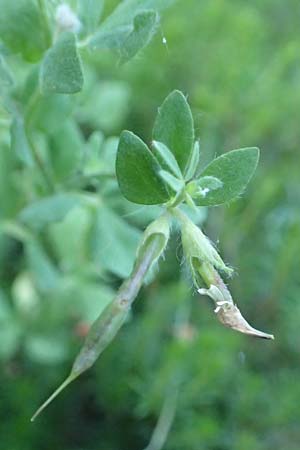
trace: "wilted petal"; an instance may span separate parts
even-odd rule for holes
[[[236,305],[232,303],[225,302],[221,305],[221,301],[218,305],[217,303],[218,309],[216,313],[218,318],[221,323],[227,327],[231,328],[240,332],[246,334],[266,339],[274,339],[274,336],[255,329],[244,319],[240,311]]]

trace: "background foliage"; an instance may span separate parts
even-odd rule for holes
[[[186,0],[178,2],[162,13],[162,24],[149,46],[124,66],[118,66],[118,57],[104,49],[83,53],[84,90],[76,95],[46,94],[36,97],[37,65],[32,65],[48,47],[47,33],[37,20],[36,26],[41,38],[29,39],[23,58],[11,54],[2,46],[6,63],[18,81],[13,88],[20,110],[28,114],[38,157],[46,171],[38,169],[32,158],[24,131],[22,114],[15,114],[13,121],[3,105],[0,110],[0,270],[1,280],[0,303],[0,399],[0,449],[23,450],[32,449],[113,450],[146,448],[163,406],[176,414],[164,449],[169,450],[268,450],[299,449],[299,326],[300,318],[299,295],[300,232],[299,135],[299,6],[297,0],[211,1]],[[65,392],[33,426],[28,421],[35,408],[65,376],[91,322],[112,297],[122,278],[129,274],[139,236],[158,207],[145,208],[131,204],[121,197],[114,178],[114,157],[118,135],[123,128],[131,129],[148,143],[157,107],[172,89],[179,89],[187,94],[192,107],[201,146],[207,157],[238,147],[257,146],[262,150],[259,168],[244,197],[229,206],[210,210],[201,209],[197,220],[205,222],[205,231],[219,246],[225,260],[237,268],[238,274],[231,283],[234,296],[252,325],[275,334],[275,343],[253,340],[222,328],[215,320],[210,302],[194,296],[184,270],[178,270],[178,240],[175,233],[155,280],[144,288],[134,308],[134,318],[128,322],[94,368]],[[4,105],[11,79],[0,60],[1,96]],[[103,12],[106,16],[117,2],[107,1]],[[10,21],[14,19],[11,7],[7,13]]]

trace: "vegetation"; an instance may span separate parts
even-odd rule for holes
[[[57,1],[1,0],[0,35],[0,271],[1,449],[155,449],[223,450],[298,449],[299,436],[298,387],[298,346],[299,248],[300,236],[299,215],[298,88],[299,76],[296,1],[234,2],[127,0],[116,7],[117,1],[81,0],[61,4]],[[29,420],[36,408],[67,374],[80,347],[84,348],[72,367],[72,379],[91,365],[107,344],[111,343],[94,367],[68,388],[33,425]],[[275,334],[274,342],[242,335],[220,325],[216,318],[229,327],[264,337],[272,337],[254,329],[240,317],[235,302],[251,324]],[[258,161],[257,145],[261,150],[261,160],[254,178],[244,192]],[[116,300],[128,300],[121,312],[115,309]],[[113,327],[108,331],[106,319],[114,317]],[[226,278],[231,295],[219,276]],[[84,351],[93,349],[93,359]],[[129,309],[138,293],[138,301]]]

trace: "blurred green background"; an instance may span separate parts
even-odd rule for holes
[[[300,6],[298,0],[230,0],[186,0],[177,2],[162,14],[162,24],[150,45],[126,66],[118,67],[117,58],[106,52],[82,55],[86,80],[83,92],[72,97],[56,96],[39,99],[32,112],[36,140],[61,196],[54,210],[63,209],[63,220],[53,223],[39,210],[41,221],[36,216],[36,202],[48,194],[43,181],[34,169],[24,168],[10,151],[6,111],[0,110],[0,277],[0,450],[142,450],[146,448],[159,418],[158,433],[166,438],[165,450],[299,450],[300,434],[299,330],[300,318],[300,151],[299,109],[300,105]],[[229,206],[200,211],[199,218],[207,234],[218,246],[225,260],[236,269],[237,274],[230,283],[234,297],[251,324],[258,328],[275,334],[275,342],[256,340],[221,327],[214,317],[212,303],[194,294],[191,282],[180,265],[180,243],[175,230],[166,255],[152,282],[143,288],[129,320],[94,368],[68,388],[33,425],[29,421],[32,413],[66,375],[91,322],[110,299],[123,278],[129,273],[141,232],[157,212],[157,208],[136,207],[120,197],[113,174],[113,157],[119,132],[126,127],[149,142],[157,108],[172,89],[180,89],[187,95],[192,108],[201,147],[207,158],[238,147],[257,146],[261,148],[261,161],[257,172],[243,197]],[[20,102],[26,103],[32,94],[37,69],[24,67],[16,57],[8,55],[8,61],[20,75],[23,85],[17,89]],[[85,173],[79,175],[73,171],[82,157],[87,159]],[[30,230],[30,239],[19,223],[20,217]],[[105,13],[109,11],[116,2],[107,2]],[[81,201],[71,196],[80,191]]]

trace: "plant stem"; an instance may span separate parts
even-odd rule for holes
[[[144,450],[161,450],[165,443],[174,419],[177,404],[178,394],[178,388],[177,386],[170,392],[169,392],[164,401],[158,420],[153,432],[149,443]]]

